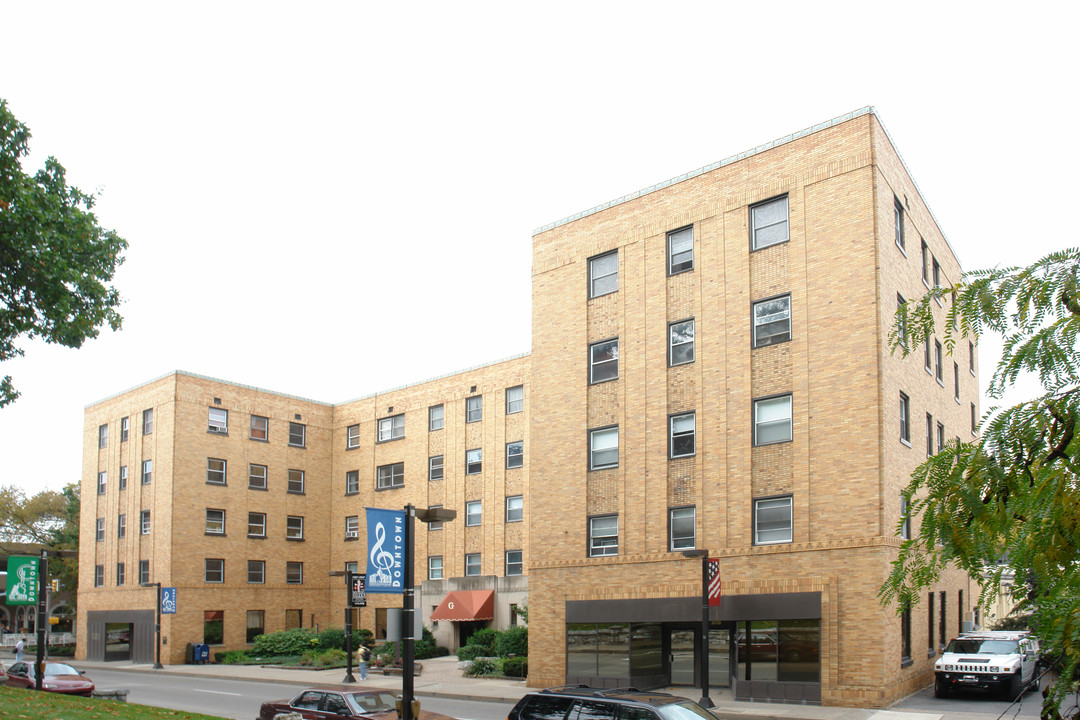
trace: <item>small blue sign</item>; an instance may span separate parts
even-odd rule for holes
[[[367,508],[368,559],[366,585],[366,593],[403,593],[405,538],[405,521],[404,512],[373,508]]]
[[[177,611],[177,587],[161,587],[161,614],[175,614]]]

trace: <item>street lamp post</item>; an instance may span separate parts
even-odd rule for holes
[[[699,663],[699,671],[701,676],[702,696],[698,703],[704,708],[713,708],[714,704],[709,696],[709,636],[710,628],[708,586],[709,582],[708,573],[708,550],[702,549],[681,551],[684,556],[692,558],[702,558],[702,592],[701,597],[702,609],[701,632],[701,647]]]
[[[346,590],[347,600],[345,610],[344,633],[345,631],[345,650],[347,657],[347,670],[345,678],[343,680],[344,683],[356,683],[353,673],[352,630],[351,615],[351,606],[350,602],[351,594],[351,575],[353,574],[348,571],[331,571],[327,574],[332,577],[346,577]]]
[[[42,687],[46,645],[46,629],[48,622],[48,600],[46,590],[48,582],[48,564],[49,550],[43,547],[40,551],[38,566],[38,586],[36,630],[37,642],[35,672],[35,689],[40,691]],[[68,557],[77,556],[78,550],[52,550],[52,556],[57,557]]]
[[[152,669],[164,669],[161,660],[161,617],[162,595],[162,586],[160,582],[146,582],[139,584],[143,587],[156,587],[156,611],[155,636],[156,640],[155,659],[155,663]]]

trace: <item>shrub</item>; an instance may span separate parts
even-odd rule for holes
[[[528,657],[519,656],[517,657],[502,659],[502,674],[509,677],[523,678],[528,676]]]
[[[526,626],[512,626],[498,633],[495,643],[495,653],[500,657],[519,656],[524,656],[528,654],[528,631]]]
[[[437,646],[432,632],[425,626],[422,631],[422,638],[416,641],[414,649],[414,655],[416,659],[425,659],[445,656],[449,654],[449,650],[443,647]]]
[[[495,643],[498,633],[494,628],[481,628],[473,633],[467,640],[466,645],[478,645],[486,648],[488,655],[494,655],[495,649]]]
[[[300,655],[319,644],[319,638],[307,629],[297,628],[289,630],[281,631],[269,634],[256,636],[251,652],[255,655],[264,656],[279,656]]]
[[[346,653],[340,649],[334,648],[322,652],[315,657],[313,664],[322,667],[329,667],[338,666],[346,664]]]
[[[247,651],[239,650],[235,650],[219,654],[221,655],[218,661],[222,664],[241,664],[249,662],[251,659],[248,655]]]
[[[360,629],[354,629],[352,636],[352,643],[354,650],[362,645],[372,646],[375,640],[373,631],[363,628]]]
[[[485,677],[498,676],[502,673],[499,665],[496,661],[488,658],[476,658],[465,671],[465,675],[476,677]]]
[[[490,656],[490,652],[486,647],[470,644],[462,647],[457,650],[457,656],[459,661],[469,661],[481,657]]]
[[[345,635],[343,629],[337,628],[328,628],[317,635],[319,642],[319,647],[325,649],[343,649],[344,645]]]

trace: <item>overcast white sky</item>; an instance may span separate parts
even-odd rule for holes
[[[530,243],[534,228],[864,106],[874,105],[965,268],[1028,263],[1050,251],[1078,244],[1067,212],[1075,203],[1077,3],[883,3],[583,2],[570,3],[149,2],[1,3],[0,94],[32,132],[30,171],[54,154],[81,190],[101,190],[97,216],[131,243],[115,282],[123,297],[124,327],[74,350],[25,343],[26,357],[1,364],[23,396],[0,413],[0,484],[57,489],[80,478],[83,406],[177,369],[334,403],[530,351]],[[985,383],[997,355],[986,342],[980,360]]]

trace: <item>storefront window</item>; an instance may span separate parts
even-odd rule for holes
[[[820,620],[791,620],[781,621],[779,627],[778,668],[779,681],[812,682],[820,682],[820,665],[819,661],[820,637]]]
[[[597,667],[596,659],[597,647],[597,633],[595,624],[589,623],[587,624],[568,624],[566,645],[567,653],[567,676],[595,676]]]
[[[629,677],[629,626],[625,624],[598,624],[597,629],[597,665],[598,675],[602,677]]]
[[[632,675],[637,676],[663,673],[662,638],[662,633],[660,624],[649,624],[637,623],[631,625],[630,662]]]

